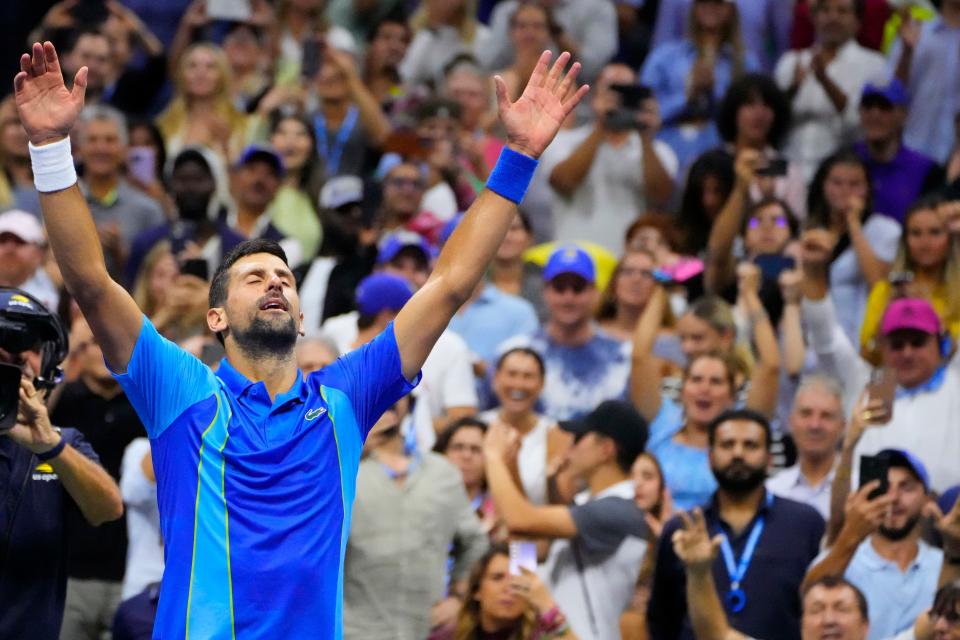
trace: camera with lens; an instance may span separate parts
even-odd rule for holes
[[[41,356],[40,372],[35,372],[34,384],[37,389],[53,389],[62,379],[62,371],[58,366],[66,357],[68,349],[68,338],[60,320],[39,301],[29,294],[16,288],[0,287],[0,349],[5,357],[0,367],[0,431],[9,430],[15,425],[19,406],[19,391],[22,372],[18,356],[26,351],[38,351]]]
[[[643,102],[653,96],[652,91],[649,87],[630,84],[611,84],[610,89],[618,93],[620,98],[620,105],[605,114],[604,127],[610,131],[625,131],[633,129],[643,130],[643,127],[637,117]]]

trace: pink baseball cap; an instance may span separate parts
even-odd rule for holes
[[[938,335],[942,332],[939,317],[931,305],[927,300],[919,298],[901,298],[893,301],[888,305],[881,324],[881,335],[886,336],[897,330],[915,330],[930,334]]]

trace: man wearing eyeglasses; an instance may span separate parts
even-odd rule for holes
[[[519,346],[532,348],[541,354],[546,366],[545,386],[541,399],[544,405],[544,414],[558,420],[569,420],[581,417],[605,400],[621,398],[625,392],[630,366],[630,343],[622,343],[604,332],[594,322],[593,313],[599,298],[594,261],[586,251],[575,245],[564,245],[556,249],[549,258],[543,271],[544,285],[544,300],[548,309],[548,319],[540,329],[531,334],[509,339],[498,347],[498,354]]]
[[[852,478],[858,478],[860,455],[872,455],[889,448],[910,450],[929,470],[931,490],[939,493],[960,482],[960,377],[950,341],[935,310],[927,300],[919,298],[898,298],[889,304],[881,322],[879,344],[884,364],[891,369],[897,385],[891,415],[879,400],[858,401],[870,376],[870,366],[859,357],[836,321],[835,308],[827,295],[824,279],[812,276],[805,254],[805,267],[803,315],[811,333],[811,343],[824,370],[843,382],[845,406],[866,424],[877,427],[866,429],[856,444],[849,443],[852,454]],[[838,474],[834,487],[849,486],[850,480]],[[815,248],[805,247],[805,253],[816,252]]]

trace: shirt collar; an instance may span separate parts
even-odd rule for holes
[[[899,567],[895,562],[886,559],[879,555],[872,543],[871,538],[868,538],[861,544],[863,556],[863,561],[867,568],[872,571],[881,571],[887,568],[893,568],[900,572]],[[923,540],[917,539],[917,553],[911,561],[907,571],[918,569],[924,555],[926,544]]]
[[[908,389],[898,386],[896,392],[896,399],[908,398],[916,396],[922,393],[932,393],[937,391],[942,387],[946,377],[946,366],[941,366],[927,381],[915,387]]]
[[[705,516],[716,521],[720,521],[720,512],[717,497],[717,492],[714,493],[704,508]],[[754,516],[755,519],[757,515],[768,513],[774,502],[775,496],[765,489],[758,508]]]
[[[221,361],[216,373],[232,394],[238,397],[253,386],[262,382],[253,382],[237,371],[225,356]],[[280,404],[294,398],[304,399],[308,390],[303,381],[303,374],[298,367],[295,382],[289,391],[277,395],[273,404]]]

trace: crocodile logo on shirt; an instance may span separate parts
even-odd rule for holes
[[[305,415],[306,421],[311,421],[322,416],[326,413],[326,408],[324,407],[308,410]]]

